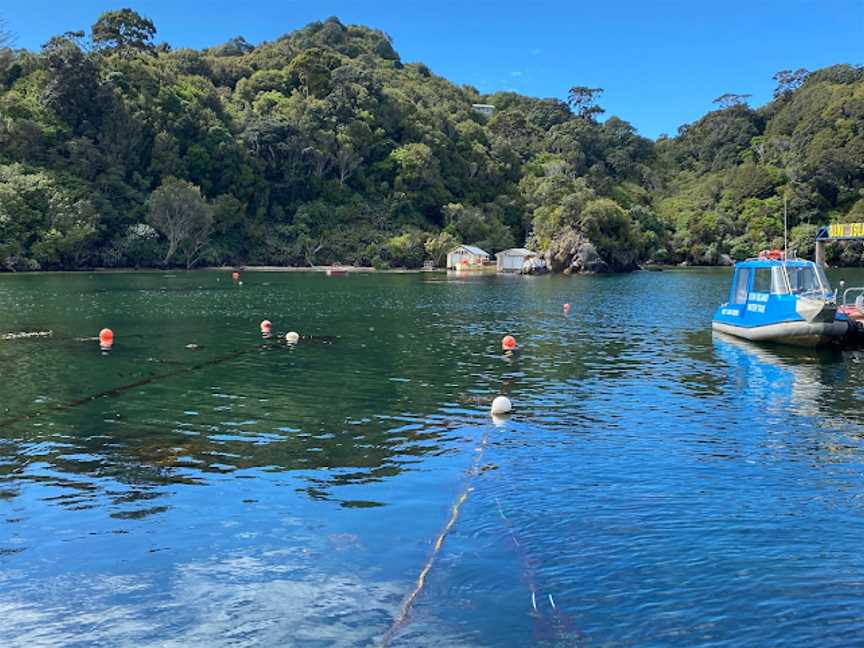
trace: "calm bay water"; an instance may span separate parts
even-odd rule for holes
[[[244,273],[242,288],[218,273],[0,276],[0,332],[53,330],[52,338],[0,341],[0,646],[379,646],[433,551],[433,543],[462,495],[468,494],[407,619],[392,633],[393,646],[853,645],[864,637],[864,411],[864,354],[759,347],[712,337],[709,317],[727,290],[728,270],[692,270],[608,277],[448,278],[441,275],[350,276]],[[260,337],[258,321],[311,336],[294,348]],[[511,396],[517,411],[506,421],[492,422],[487,403],[498,393]],[[522,351],[514,360],[501,357],[498,344],[505,333],[516,334]],[[116,330],[116,343],[106,355],[90,340],[105,325]],[[843,272],[850,284],[864,284],[864,273]],[[564,301],[574,306],[568,319],[560,312]]]

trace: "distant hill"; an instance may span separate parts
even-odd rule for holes
[[[568,102],[502,93],[483,95],[470,86],[456,86],[421,64],[403,62],[384,32],[330,18],[255,47],[240,37],[203,51],[155,45],[156,26],[132,11],[106,12],[88,33],[68,33],[54,38],[39,52],[0,50],[0,267],[10,270],[238,263],[292,265],[339,263],[416,267],[429,257],[439,262],[457,241],[474,244],[493,252],[520,244],[542,250],[557,270],[628,270],[646,261],[716,263],[727,253],[740,258],[776,244],[782,232],[782,195],[788,197],[794,240],[805,254],[817,223],[864,218],[864,69],[848,65],[783,74],[775,100],[755,111],[733,94],[723,98],[724,107],[654,143],[617,116],[600,121],[600,90],[575,86]],[[861,248],[850,246],[836,252],[836,262],[859,263]],[[474,108],[477,103],[495,106],[491,116]]]
[[[772,102],[757,110],[739,103],[710,113],[697,122],[682,128],[677,138],[658,140],[656,147],[664,178],[664,188],[654,196],[657,214],[674,228],[670,248],[676,256],[697,262],[714,262],[722,252],[741,258],[768,247],[782,247],[783,223],[783,195],[787,197],[792,244],[802,254],[811,254],[817,223],[864,221],[864,68],[841,64],[809,73],[798,71],[791,81],[780,85]],[[862,259],[859,245],[833,249],[835,262],[858,263]]]

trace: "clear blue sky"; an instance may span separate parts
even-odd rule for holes
[[[237,0],[3,0],[0,12],[18,36],[18,46],[35,49],[56,33],[89,27],[103,10],[129,6],[155,21],[159,38],[176,47],[205,47],[241,34],[255,44],[335,14],[345,23],[361,23],[389,32],[404,61],[423,61],[435,72],[457,83],[473,84],[482,92],[511,89],[528,95],[564,97],[570,85],[599,86],[606,90],[600,102],[608,111],[633,123],[643,135],[654,137],[665,131],[673,135],[681,124],[692,121],[712,108],[711,100],[726,92],[753,94],[751,104],[759,105],[771,99],[773,73],[783,68],[816,68],[837,63],[864,64],[864,0],[603,0],[591,2],[556,0],[443,1],[417,0],[258,0],[250,3]]]

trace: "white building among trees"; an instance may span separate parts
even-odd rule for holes
[[[498,272],[520,272],[525,261],[537,256],[536,252],[523,248],[513,248],[496,253],[497,268]]]
[[[462,269],[482,267],[490,259],[490,255],[479,247],[468,245],[460,245],[449,252],[447,256],[447,269]]]

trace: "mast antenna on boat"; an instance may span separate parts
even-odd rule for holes
[[[788,227],[787,204],[787,195],[784,190],[784,264],[788,259]]]

